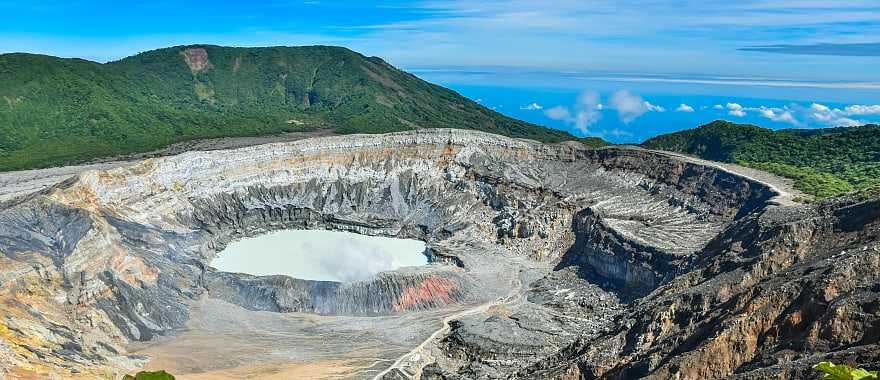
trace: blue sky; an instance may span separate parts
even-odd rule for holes
[[[107,61],[145,50],[179,44],[202,43],[243,46],[328,44],[346,46],[368,55],[379,56],[422,77],[453,88],[501,112],[582,135],[600,135],[616,141],[635,141],[660,132],[692,127],[719,117],[777,128],[790,127],[810,128],[880,121],[880,83],[880,2],[873,0],[784,0],[698,1],[622,0],[538,1],[453,0],[352,2],[332,1],[228,1],[196,2],[157,0],[148,2],[106,1],[0,1],[0,52],[23,51]]]

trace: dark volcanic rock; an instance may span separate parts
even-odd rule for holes
[[[526,377],[563,376],[574,368],[580,377],[625,379],[636,378],[717,378],[732,374],[746,378],[794,378],[815,377],[810,367],[823,359],[870,366],[877,366],[880,319],[880,269],[880,224],[875,201],[854,203],[837,199],[818,206],[775,207],[739,220],[724,231],[695,256],[685,272],[631,305],[610,331],[602,336],[579,340],[552,359],[520,373]]]
[[[267,276],[257,277],[248,275],[212,271],[207,274],[206,287],[212,296],[251,310],[282,312],[302,312],[322,314],[367,315],[380,315],[406,311],[426,310],[468,301],[473,287],[472,280],[455,271],[418,271],[414,267],[407,272],[396,272],[382,273],[372,280],[344,284],[336,282],[303,280],[282,276]]]

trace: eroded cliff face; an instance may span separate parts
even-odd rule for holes
[[[875,368],[880,364],[879,330],[880,324],[880,301],[878,269],[880,260],[880,201],[841,199],[814,206],[773,207],[735,221],[685,264],[679,275],[631,305],[608,329],[598,336],[581,338],[551,358],[519,373],[523,377],[695,379],[727,377],[747,379],[796,379],[817,377],[811,366],[820,361],[844,362]]]
[[[545,144],[462,130],[430,130],[387,135],[339,136],[213,152],[192,152],[103,171],[89,171],[40,193],[25,195],[0,205],[0,354],[0,373],[12,378],[51,374],[65,378],[114,377],[149,360],[126,351],[131,343],[170,336],[186,327],[194,303],[206,298],[224,301],[248,311],[295,312],[346,316],[447,315],[443,328],[379,375],[386,377],[535,378],[623,378],[642,377],[719,378],[735,373],[797,373],[825,353],[854,349],[867,357],[877,342],[877,269],[877,202],[782,207],[773,204],[776,191],[768,185],[707,164],[635,148],[585,149],[577,144]],[[340,230],[425,240],[434,263],[426,267],[384,273],[368,281],[346,284],[217,272],[209,266],[212,258],[232,240],[290,228]]]

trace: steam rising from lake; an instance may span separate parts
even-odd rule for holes
[[[231,243],[211,264],[220,271],[244,273],[255,275],[286,275],[300,279],[350,282],[368,279],[378,273],[403,267],[425,265],[428,259],[423,254],[425,247],[424,241],[366,236],[352,233],[314,230],[285,230],[271,233]]]

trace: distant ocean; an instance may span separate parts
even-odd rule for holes
[[[870,106],[880,104],[880,86],[872,88],[873,84],[854,84],[852,89],[849,84],[822,83],[715,77],[645,77],[632,75],[494,71],[417,69],[411,71],[422,78],[450,88],[486,106],[509,116],[549,127],[568,131],[579,136],[599,136],[616,143],[637,143],[657,135],[696,127],[718,119],[754,124],[773,129],[792,128],[816,128],[838,126],[842,123],[861,122],[880,122],[880,106],[868,110],[878,111],[856,114],[846,113],[846,107],[854,105]],[[592,116],[595,121],[586,126],[586,133],[575,125],[574,121],[549,118],[546,111],[554,107],[565,107],[572,115],[578,111],[577,98],[584,92],[596,93],[603,107]],[[618,91],[625,91],[632,97],[640,97],[651,104],[653,109],[625,122],[617,110],[610,106],[611,97]],[[822,107],[828,107],[828,112],[815,112]]]

